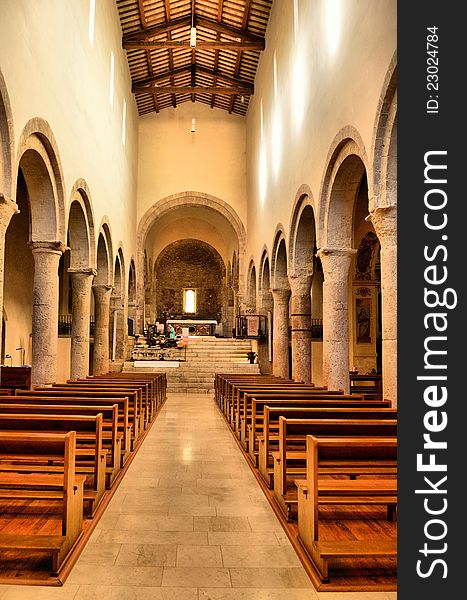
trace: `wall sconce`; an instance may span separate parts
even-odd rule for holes
[[[191,127],[191,133],[195,133],[196,131],[196,122],[195,118],[192,118]]]
[[[197,36],[196,27],[192,26],[190,32],[190,45],[192,48],[196,47],[196,38]]]

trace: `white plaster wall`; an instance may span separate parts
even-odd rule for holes
[[[137,124],[138,116],[131,90],[131,81],[125,53],[121,46],[121,30],[115,0],[97,0],[94,43],[92,48],[88,38],[89,0],[1,0],[0,35],[0,64],[9,94],[13,116],[16,149],[23,128],[31,118],[38,117],[48,122],[56,139],[64,177],[66,201],[76,180],[83,177],[90,189],[96,229],[106,214],[109,218],[115,250],[122,241],[127,265],[135,251],[136,224]],[[111,50],[115,56],[114,104],[112,109],[109,101],[110,61]],[[126,128],[126,145],[122,143],[123,99],[127,105]]]
[[[261,58],[255,83],[255,93],[250,104],[247,119],[247,145],[248,229],[247,256],[253,256],[258,264],[264,242],[271,251],[276,224],[283,223],[288,237],[296,191],[304,184],[309,185],[317,208],[328,152],[335,136],[343,127],[354,126],[361,136],[368,156],[371,152],[374,123],[384,80],[396,47],[396,0],[298,0],[298,30],[294,35],[294,1],[274,1],[266,38],[266,49]],[[276,59],[277,85],[275,94],[274,77],[274,55]],[[261,134],[261,103],[263,108],[263,125]]]
[[[138,191],[138,220],[158,200],[185,191],[196,191],[215,196],[231,205],[246,227],[246,139],[245,118],[216,109],[212,109],[207,105],[189,102],[178,105],[176,109],[171,108],[163,110],[159,113],[152,113],[140,117],[139,136]],[[196,119],[196,133],[191,133],[192,118]]]

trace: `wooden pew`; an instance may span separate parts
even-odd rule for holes
[[[0,414],[0,430],[20,433],[26,436],[34,432],[49,433],[65,433],[69,431],[76,431],[76,471],[87,474],[84,496],[85,504],[88,508],[88,514],[93,515],[105,493],[106,459],[107,451],[103,449],[102,440],[103,435],[102,424],[102,413],[92,416],[53,414]],[[43,463],[47,470],[51,466],[50,462]],[[37,462],[40,462],[40,456]]]
[[[279,416],[279,444],[278,451],[272,453],[274,464],[274,499],[288,519],[292,516],[292,508],[297,505],[295,479],[302,477],[304,468],[306,464],[306,435],[341,437],[345,436],[354,437],[397,436],[397,421],[393,419],[352,418],[344,419],[289,419]]]
[[[66,386],[63,388],[50,388],[50,387],[27,391],[17,391],[16,395],[9,401],[17,403],[21,402],[25,404],[29,403],[35,398],[40,399],[40,402],[46,404],[67,403],[77,405],[99,404],[108,405],[118,404],[119,409],[119,425],[118,430],[122,435],[122,468],[132,449],[132,440],[136,425],[136,415],[135,410],[136,394],[125,392],[124,393],[114,392],[93,392]],[[134,398],[131,403],[130,398]]]
[[[0,464],[6,460],[13,460],[17,457],[27,461],[28,455],[35,460],[42,455],[63,463],[63,471],[59,474],[44,474],[29,476],[12,473],[0,473],[0,504],[6,506],[23,501],[28,505],[30,512],[34,507],[35,500],[42,504],[49,501],[60,504],[60,514],[56,524],[55,532],[48,535],[39,535],[34,532],[34,524],[37,518],[28,520],[28,516],[19,508],[18,516],[11,515],[10,526],[0,532],[0,553],[4,552],[22,554],[45,554],[51,558],[51,570],[54,575],[58,573],[70,551],[82,534],[83,496],[84,476],[77,475],[75,469],[76,433],[72,431],[64,434],[54,434],[11,432],[0,432]]]
[[[215,379],[215,393],[217,390],[217,397],[215,396],[221,410],[226,414],[226,409],[227,399],[230,393],[230,386],[232,382],[243,383],[248,382],[253,383],[261,381],[265,383],[269,381],[274,381],[278,383],[287,380],[272,375],[252,374],[216,374]]]
[[[299,540],[318,569],[323,582],[329,582],[329,562],[346,559],[385,558],[395,559],[397,555],[396,527],[394,523],[378,528],[381,533],[388,531],[386,539],[373,540],[362,536],[363,529],[357,522],[355,527],[355,506],[364,506],[385,505],[394,509],[397,503],[397,481],[393,479],[340,480],[332,479],[323,479],[320,475],[320,465],[326,462],[345,461],[364,465],[397,460],[397,441],[395,437],[357,438],[325,438],[307,435],[306,444],[306,480],[296,480],[298,491],[298,532]],[[323,523],[324,532],[319,526],[319,508],[325,506],[348,506],[353,508],[351,521],[343,523],[343,515],[338,513],[339,527],[335,527],[328,512]],[[350,529],[351,540],[345,532]],[[336,532],[342,534],[336,540]],[[368,516],[364,520],[368,524]]]
[[[382,374],[360,374],[350,373],[349,379],[350,381],[350,393],[364,394],[365,399],[382,399]]]
[[[290,397],[291,399],[297,396],[310,396],[314,397],[319,396],[325,398],[341,397],[344,399],[358,399],[358,396],[352,396],[344,395],[342,390],[329,390],[325,387],[318,387],[305,385],[301,385],[296,387],[292,386],[284,389],[282,387],[263,389],[242,389],[238,390],[237,407],[235,417],[235,430],[238,438],[246,440],[247,421],[251,415],[251,400],[263,392],[270,395],[277,394],[278,398]],[[242,430],[244,435],[246,437],[242,437]]]
[[[247,411],[247,417],[242,423],[241,439],[244,447],[248,452],[253,464],[257,467],[258,441],[258,437],[263,434],[264,422],[264,412],[265,406],[276,407],[314,407],[330,408],[334,407],[339,408],[391,408],[391,402],[387,400],[377,401],[360,400],[358,397],[343,395],[344,394],[327,397],[326,394],[303,394],[294,392],[293,394],[260,394],[250,397],[247,393],[246,401],[251,403],[251,411]]]
[[[137,416],[138,432],[138,438],[142,431],[148,427],[150,414],[150,404],[148,398],[146,384],[136,384],[116,381],[94,380],[77,380],[75,381],[68,381],[67,384],[77,389],[86,389],[92,391],[99,391],[104,392],[108,391],[131,392],[136,392],[138,399],[136,412]],[[61,388],[64,384],[55,383],[51,386],[57,388]]]
[[[107,450],[106,487],[109,490],[121,469],[121,453],[122,437],[118,430],[118,405],[96,405],[92,406],[86,405],[58,404],[46,404],[42,402],[38,404],[10,403],[5,401],[5,399],[0,397],[0,414],[39,414],[64,415],[65,418],[70,415],[88,415],[95,416],[101,413],[103,430],[102,437],[103,448]],[[31,401],[35,400],[40,401],[41,399],[31,397]]]
[[[264,376],[258,376],[258,379],[244,378],[239,379],[233,378],[225,379],[223,383],[222,408],[224,414],[228,422],[230,422],[232,417],[232,406],[235,401],[235,390],[237,386],[272,385],[276,385],[285,384],[287,380],[282,379],[272,376]],[[289,383],[293,383],[290,380]]]
[[[231,388],[229,421],[233,430],[236,431],[240,426],[240,407],[245,394],[250,394],[250,398],[262,392],[267,392],[272,393],[277,392],[279,393],[294,392],[326,393],[332,395],[339,395],[343,393],[341,390],[330,391],[325,388],[319,388],[312,385],[306,385],[302,383],[292,382],[285,382],[281,383],[270,383],[253,385],[249,384],[232,384]]]
[[[279,381],[284,379],[272,375],[256,374],[226,373],[216,373],[214,383],[215,400],[221,410],[225,410],[223,404],[228,382],[231,381],[253,381],[273,379]]]
[[[363,401],[358,401],[358,406],[343,407],[332,404],[333,400],[328,400],[326,405],[315,402],[315,406],[308,404],[299,406],[294,404],[278,406],[269,404],[264,406],[263,429],[262,434],[258,436],[258,472],[271,490],[274,486],[274,467],[273,452],[286,451],[286,446],[280,447],[280,433],[279,428],[280,418],[291,419],[376,419],[393,420],[397,419],[397,410],[388,408],[362,408],[359,404]],[[294,438],[293,445],[300,445],[300,441]],[[305,441],[302,435],[301,445],[304,446]],[[303,469],[305,464],[303,459]]]
[[[149,373],[126,373],[121,372],[117,373],[110,373],[105,375],[91,376],[87,378],[97,380],[106,379],[110,379],[118,381],[123,380],[132,382],[136,381],[137,382],[141,381],[147,383],[149,383],[154,413],[155,413],[159,410],[166,400],[167,380],[165,373],[157,373],[153,374]]]

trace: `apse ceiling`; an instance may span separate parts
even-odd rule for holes
[[[254,91],[254,80],[260,56],[265,47],[265,34],[273,0],[116,0],[123,33],[122,45],[126,51],[132,79],[132,90],[135,96],[140,115],[176,106],[181,103],[191,101],[204,103],[240,115],[246,115],[250,98]]]

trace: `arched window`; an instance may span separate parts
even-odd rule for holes
[[[196,289],[184,289],[184,313],[192,314],[196,313]]]

